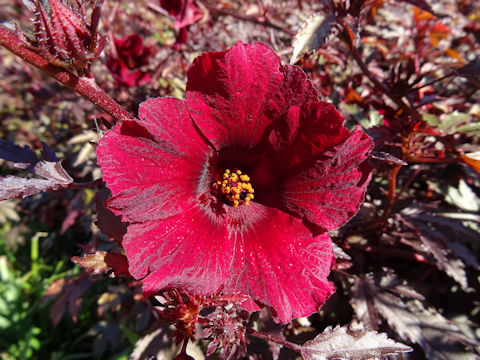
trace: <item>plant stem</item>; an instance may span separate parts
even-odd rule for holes
[[[432,85],[437,82],[441,81],[445,79],[455,75],[455,73],[453,72],[447,74],[442,77],[438,78],[417,87],[417,88],[410,90],[413,91],[417,91],[425,87]]]
[[[103,180],[101,179],[97,179],[90,182],[84,183],[75,183],[77,182],[72,183],[67,187],[69,187],[73,189],[82,189],[91,188],[104,185],[103,184]]]
[[[267,334],[262,333],[255,330],[251,328],[247,328],[247,333],[252,336],[268,341],[276,343],[281,345],[285,347],[300,353],[302,347],[299,345],[280,338]]]
[[[385,206],[385,209],[382,217],[385,221],[387,219],[389,215],[396,198],[395,195],[397,176],[398,172],[402,166],[403,165],[395,165],[391,172],[390,172],[388,177],[389,183],[387,202]]]
[[[264,20],[260,20],[256,17],[245,15],[234,12],[216,7],[208,4],[203,4],[210,12],[215,13],[222,15],[231,16],[237,19],[250,22],[267,27],[270,27],[274,29],[285,33],[292,36],[296,35],[296,32],[285,27],[280,26],[273,23],[266,19]]]
[[[408,115],[413,116],[416,121],[420,121],[421,117],[415,108],[413,108],[407,104],[400,98],[392,93],[390,89],[385,85],[378,80],[369,70],[367,66],[364,62],[354,45],[349,43],[348,45],[351,53],[354,59],[362,71],[365,76],[373,83],[376,88],[388,97]]]
[[[93,78],[79,77],[66,69],[52,65],[44,58],[33,50],[28,48],[27,44],[15,34],[4,27],[0,26],[0,45],[4,47],[27,62],[60,82],[68,88],[85,98],[89,100],[101,109],[119,121],[121,120],[134,119],[134,117],[124,108],[115,101],[100,88],[96,83]]]

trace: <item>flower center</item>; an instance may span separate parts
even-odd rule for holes
[[[228,169],[226,169],[223,174],[222,179],[217,181],[213,184],[213,188],[220,191],[224,195],[227,200],[231,202],[233,207],[237,207],[242,204],[249,205],[249,203],[254,197],[254,190],[250,182],[250,178],[247,174],[243,174],[241,170],[237,170],[231,171]]]

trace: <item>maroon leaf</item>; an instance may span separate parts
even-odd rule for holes
[[[83,294],[92,284],[92,280],[79,276],[67,280],[63,278],[54,281],[48,288],[44,295],[43,300],[44,302],[58,295],[59,295],[50,308],[50,315],[54,325],[58,325],[67,310],[73,321],[76,322],[81,308]]]
[[[427,254],[432,255],[435,260],[434,263],[438,269],[445,271],[447,274],[461,285],[463,289],[467,288],[468,284],[465,270],[465,266],[461,259],[451,257],[450,249],[446,245],[449,241],[437,230],[426,222],[421,221],[419,217],[418,211],[407,215],[413,208],[407,208],[402,211],[402,223],[404,224],[414,231],[423,245],[423,248]],[[469,261],[475,261],[474,257],[470,255],[469,257]],[[454,248],[458,251],[462,249],[459,246]],[[478,265],[478,262],[473,264]]]
[[[454,71],[460,75],[468,77],[476,77],[480,76],[480,58],[476,57],[476,58],[465,65],[457,69]]]
[[[117,243],[118,246],[122,247],[122,243],[123,237],[127,230],[127,223],[121,222],[121,216],[115,216],[114,213],[105,207],[103,199],[99,193],[96,193],[96,199],[97,219],[94,224],[97,225],[103,233],[114,239]]]
[[[45,179],[28,178],[24,178],[13,176],[0,177],[0,201],[20,197],[26,197],[44,191],[61,189],[69,186],[74,181],[63,168],[60,162],[46,144],[42,143],[43,149],[42,154],[45,160],[40,160],[27,145],[23,148],[10,142],[0,141],[0,157],[13,163],[13,167],[23,169],[29,172],[44,178]]]
[[[370,154],[370,158],[377,160],[388,162],[397,165],[408,165],[408,163],[402,160],[397,158],[389,153],[372,151]]]
[[[131,276],[128,269],[128,261],[126,256],[122,254],[118,253],[114,253],[110,252],[105,257],[105,263],[106,263],[108,267],[112,269],[112,275],[115,277],[121,276],[131,277]]]
[[[64,234],[70,227],[74,225],[83,208],[83,192],[78,192],[68,205],[67,214],[62,223],[61,227],[60,234]]]
[[[7,141],[0,140],[0,158],[13,163],[13,167],[23,169],[25,169],[31,165],[36,164],[39,160],[35,153],[28,146],[22,147],[11,142]]]

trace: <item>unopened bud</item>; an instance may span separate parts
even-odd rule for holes
[[[35,6],[35,32],[36,44],[41,54],[47,58],[49,62],[55,65],[68,68],[73,67],[80,70],[87,68],[98,57],[106,42],[106,36],[98,41],[96,29],[98,24],[98,18],[101,5],[95,5],[92,9],[90,23],[86,22],[86,8],[85,1],[80,3],[81,8],[75,10],[60,0],[38,0],[34,2]]]

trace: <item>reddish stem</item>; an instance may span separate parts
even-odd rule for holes
[[[247,328],[247,333],[252,336],[268,341],[276,343],[281,345],[285,347],[300,353],[302,348],[300,345],[296,344],[280,338],[267,334],[262,333],[255,330],[251,328]]]
[[[101,179],[97,179],[90,182],[84,183],[77,183],[75,182],[70,184],[69,187],[75,189],[81,189],[92,188],[103,185],[103,180]]]
[[[402,166],[403,165],[395,165],[388,177],[389,183],[387,202],[385,208],[384,213],[382,217],[384,220],[387,219],[390,213],[392,207],[395,201],[395,195],[397,176],[398,172]]]
[[[417,121],[421,120],[421,117],[417,110],[407,104],[399,97],[393,94],[391,90],[385,85],[378,80],[369,70],[367,66],[364,62],[357,50],[352,43],[348,43],[349,48],[352,55],[354,59],[362,71],[365,76],[372,82],[377,89],[387,96],[408,115],[412,115],[415,120]]]
[[[80,77],[65,69],[52,65],[44,58],[29,48],[27,44],[16,35],[4,27],[0,26],[0,45],[4,47],[27,62],[60,82],[68,88],[92,102],[102,110],[109,114],[117,120],[135,119],[132,115],[103,91],[92,78]]]
[[[410,185],[416,176],[420,173],[421,169],[417,169],[410,177],[401,189],[396,195],[394,199],[394,201],[397,201],[400,197],[406,190]]]
[[[272,28],[285,33],[292,36],[296,35],[296,32],[285,27],[280,26],[273,23],[266,19],[264,20],[259,20],[258,18],[251,16],[241,14],[224,9],[218,8],[214,6],[207,4],[203,4],[209,11],[217,14],[231,16],[240,20],[246,21]]]

